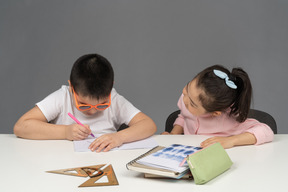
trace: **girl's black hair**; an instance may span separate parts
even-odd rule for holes
[[[92,98],[101,99],[106,98],[109,96],[113,86],[114,78],[114,72],[112,67],[109,61],[104,57],[98,54],[88,54],[82,56],[76,60],[73,66],[71,71],[70,78],[71,85],[74,89],[77,94],[80,94],[85,97],[87,96]]]
[[[199,100],[201,101],[202,105],[207,112],[224,111],[230,108],[230,115],[235,117],[238,122],[244,122],[247,118],[250,107],[252,95],[252,88],[250,80],[248,74],[241,68],[233,68],[231,74],[228,69],[220,65],[215,65],[205,69],[201,72],[195,77],[197,87],[203,90],[204,94],[199,94]],[[215,75],[213,71],[214,69],[219,70],[227,74],[229,78],[229,80],[233,81],[237,88],[233,89],[227,86],[224,79],[222,79]]]

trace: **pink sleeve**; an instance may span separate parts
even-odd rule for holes
[[[182,127],[184,127],[184,118],[182,114],[181,113],[180,111],[180,113],[176,119],[173,125],[175,126],[176,124]],[[183,98],[183,95],[181,95],[178,101],[177,105],[180,110],[181,111],[182,111],[182,102],[181,102]]]
[[[256,137],[257,141],[255,145],[259,145],[264,143],[273,141],[274,137],[274,134],[272,130],[269,126],[254,119],[252,119],[248,118],[243,124],[247,124],[245,125],[249,128],[244,132],[248,132],[252,134]]]

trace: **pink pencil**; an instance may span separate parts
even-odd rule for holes
[[[68,115],[78,124],[86,128],[78,119],[75,118],[77,117],[75,117],[69,112],[68,111]],[[95,138],[95,137],[91,131],[91,134],[90,135]]]

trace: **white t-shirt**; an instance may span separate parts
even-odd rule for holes
[[[111,94],[111,106],[103,111],[99,111],[95,114],[90,116],[84,114],[75,107],[73,95],[69,92],[69,86],[63,85],[60,89],[51,94],[41,101],[36,104],[40,109],[46,118],[48,122],[56,124],[67,125],[75,123],[73,119],[69,115],[68,117],[68,112],[72,113],[81,123],[89,125],[91,130],[93,134],[102,134],[116,132],[120,125],[124,123],[128,125],[131,120],[140,111],[135,107],[127,100],[122,96],[118,94],[114,88],[112,89]]]

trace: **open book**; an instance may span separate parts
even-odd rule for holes
[[[147,174],[151,174],[168,177],[176,178],[180,178],[184,175],[189,171],[189,167],[187,163],[182,166],[179,165],[188,155],[194,153],[202,148],[196,147],[177,144],[174,144],[168,147],[164,147],[158,146],[149,151],[132,161],[127,164],[127,169],[145,173]]]

